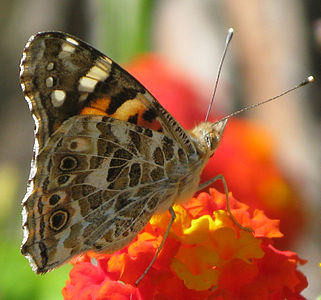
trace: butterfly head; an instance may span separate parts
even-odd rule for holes
[[[194,128],[191,132],[192,136],[197,140],[198,146],[200,150],[204,156],[209,158],[213,155],[217,148],[220,142],[228,119],[224,119],[215,123],[205,122],[200,124]]]

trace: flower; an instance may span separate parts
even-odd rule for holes
[[[293,252],[276,250],[273,246],[273,239],[283,236],[278,229],[278,221],[268,219],[262,211],[256,210],[251,217],[247,205],[239,202],[230,194],[229,198],[232,213],[242,226],[248,226],[253,229],[253,233],[245,231],[236,226],[225,209],[226,205],[226,196],[214,189],[210,189],[208,193],[202,193],[197,197],[190,200],[186,205],[174,205],[176,217],[164,246],[152,267],[137,287],[133,284],[141,276],[155,254],[161,242],[170,219],[169,213],[160,214],[153,217],[145,228],[132,243],[120,251],[110,255],[90,252],[73,260],[74,266],[70,273],[70,277],[63,290],[64,299],[226,299],[256,299],[257,295],[262,295],[261,299],[303,299],[299,294],[307,285],[304,275],[297,270],[297,265],[306,263]]]

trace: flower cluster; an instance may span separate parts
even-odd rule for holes
[[[107,255],[90,252],[73,260],[74,266],[70,273],[70,277],[63,290],[64,299],[206,299],[257,299],[258,295],[263,299],[303,299],[299,294],[307,285],[306,278],[297,269],[297,265],[305,263],[294,252],[276,250],[272,244],[272,238],[277,238],[282,236],[278,229],[279,221],[268,219],[261,210],[256,210],[251,218],[247,206],[237,201],[230,195],[231,211],[241,225],[250,227],[254,230],[252,234],[237,227],[226,211],[226,196],[211,188],[209,193],[201,193],[197,198],[193,198],[184,206],[174,205],[176,217],[164,246],[152,267],[136,288],[135,282],[142,274],[154,256],[162,240],[170,218],[168,213],[154,216],[145,228],[130,245],[112,255]]]

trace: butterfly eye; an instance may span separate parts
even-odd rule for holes
[[[207,136],[205,137],[207,145],[210,147],[210,139],[209,135],[205,135]]]
[[[206,142],[207,145],[210,150],[212,150],[213,140],[214,137],[209,134],[207,134],[205,138]]]

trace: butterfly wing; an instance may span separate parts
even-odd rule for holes
[[[84,42],[73,36],[60,32],[42,32],[31,37],[25,48],[21,62],[21,83],[25,97],[28,102],[36,123],[36,137],[40,151],[49,138],[61,125],[64,121],[75,115],[82,114],[88,114],[105,115],[140,125],[155,130],[159,130],[182,145],[187,152],[193,154],[196,150],[189,136],[180,125],[139,82],[108,57]]]
[[[36,138],[34,156],[32,163],[28,190],[23,203],[23,217],[24,239],[21,252],[27,256],[36,272],[41,273],[58,266],[76,254],[90,249],[114,251],[128,244],[145,225],[159,206],[168,208],[175,199],[179,184],[184,185],[183,175],[191,171],[189,162],[190,156],[197,160],[195,147],[189,136],[174,119],[153,97],[142,85],[113,61],[87,44],[76,38],[60,32],[44,32],[31,37],[25,48],[21,64],[21,84],[36,124],[35,134]]]
[[[155,131],[150,137],[151,130],[108,117],[86,115],[71,117],[49,138],[48,142],[36,159],[37,168],[29,191],[24,202],[24,224],[25,236],[21,252],[28,257],[36,273],[44,273],[61,264],[75,255],[90,249],[107,251],[111,252],[119,249],[129,243],[146,224],[159,206],[175,198],[177,191],[177,182],[172,182],[167,173],[167,166],[175,161],[174,156],[169,154],[177,150],[178,145],[170,141],[164,144],[164,135]]]

